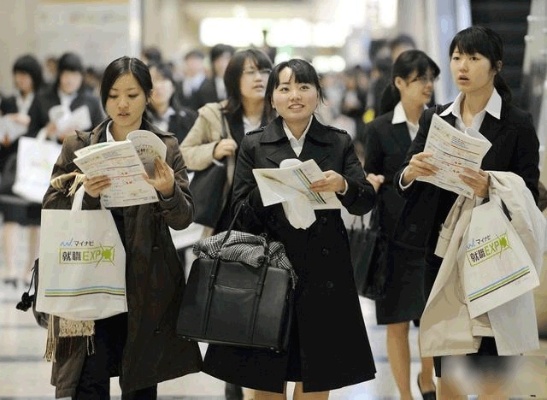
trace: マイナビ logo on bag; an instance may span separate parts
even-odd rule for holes
[[[92,240],[79,240],[70,239],[70,240],[61,242],[59,248],[59,265],[76,265],[89,264],[110,263],[114,265],[115,253],[115,246],[111,246],[100,243],[96,243]]]

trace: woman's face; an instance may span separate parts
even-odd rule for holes
[[[462,53],[456,48],[453,53],[450,62],[450,67],[453,79],[455,83],[460,91],[467,94],[485,91],[491,91],[493,88],[493,82],[496,72],[492,67],[490,60],[480,53],[468,54]]]
[[[424,76],[418,76],[417,70],[411,73],[408,78],[404,79],[400,77],[396,78],[397,82],[396,83],[398,89],[401,97],[401,102],[419,104],[423,106],[429,103],[433,93],[435,78],[432,71],[429,68]]]
[[[132,74],[128,73],[119,77],[110,89],[106,103],[106,112],[112,119],[114,124],[120,127],[130,128],[132,130],[139,128],[142,120],[142,116],[146,107],[147,99],[144,91],[138,82]]]
[[[72,71],[66,70],[61,73],[59,80],[59,88],[64,94],[70,95],[74,93],[79,90],[83,82],[83,75],[77,71]]]
[[[242,74],[240,80],[240,84],[241,98],[249,100],[263,100],[265,96],[265,91],[268,78],[271,70],[265,69],[260,70],[253,60],[247,59],[244,64]]]
[[[174,86],[171,80],[163,76],[156,68],[152,67],[150,70],[153,86],[153,90],[151,98],[152,106],[156,107],[164,104],[168,104],[174,92]]]
[[[308,121],[311,116],[317,107],[319,102],[319,96],[317,88],[311,83],[297,83],[291,69],[287,67],[280,71],[279,76],[279,84],[274,90],[272,96],[272,105],[280,116],[289,124],[292,122],[301,122]]]
[[[14,74],[14,79],[15,85],[18,91],[24,94],[32,93],[34,89],[33,88],[33,82],[31,77],[28,73],[20,71],[16,71]]]

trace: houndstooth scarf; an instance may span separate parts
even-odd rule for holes
[[[261,267],[265,261],[271,267],[283,269],[290,272],[293,289],[296,285],[297,277],[290,261],[286,255],[284,245],[278,241],[268,241],[266,237],[262,235],[259,236],[244,232],[232,230],[226,242],[222,245],[224,239],[227,232],[223,232],[213,236],[201,240],[193,245],[193,253],[199,258],[206,258],[213,259],[218,257],[223,260],[228,261],[237,261],[256,268]]]

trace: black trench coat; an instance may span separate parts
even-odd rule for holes
[[[338,209],[316,211],[317,220],[306,230],[293,228],[286,218],[280,204],[264,207],[252,172],[252,168],[277,168],[282,160],[289,158],[314,159],[323,171],[333,170],[344,176],[348,183],[347,194],[338,197],[351,214],[361,215],[369,211],[375,203],[374,188],[367,182],[350,138],[344,131],[322,125],[314,118],[307,134],[301,155],[296,156],[283,130],[280,117],[266,127],[248,134],[241,143],[234,180],[233,207],[246,202],[242,218],[244,229],[255,233],[266,232],[274,239],[283,242],[298,277],[294,304],[299,336],[303,387],[306,392],[325,391],[373,379],[376,371],[353,277],[347,232]],[[287,353],[214,345],[210,345],[204,360],[204,371],[225,381],[260,390],[282,392],[289,359]]]

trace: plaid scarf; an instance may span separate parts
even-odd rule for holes
[[[241,262],[249,266],[257,268],[263,265],[286,270],[290,272],[293,289],[296,285],[297,277],[290,261],[286,255],[284,245],[278,241],[268,241],[265,235],[255,235],[244,232],[232,230],[226,242],[222,244],[227,232],[223,232],[213,236],[201,240],[193,245],[193,253],[199,258],[208,258],[210,259],[219,258],[226,261],[234,261]]]

